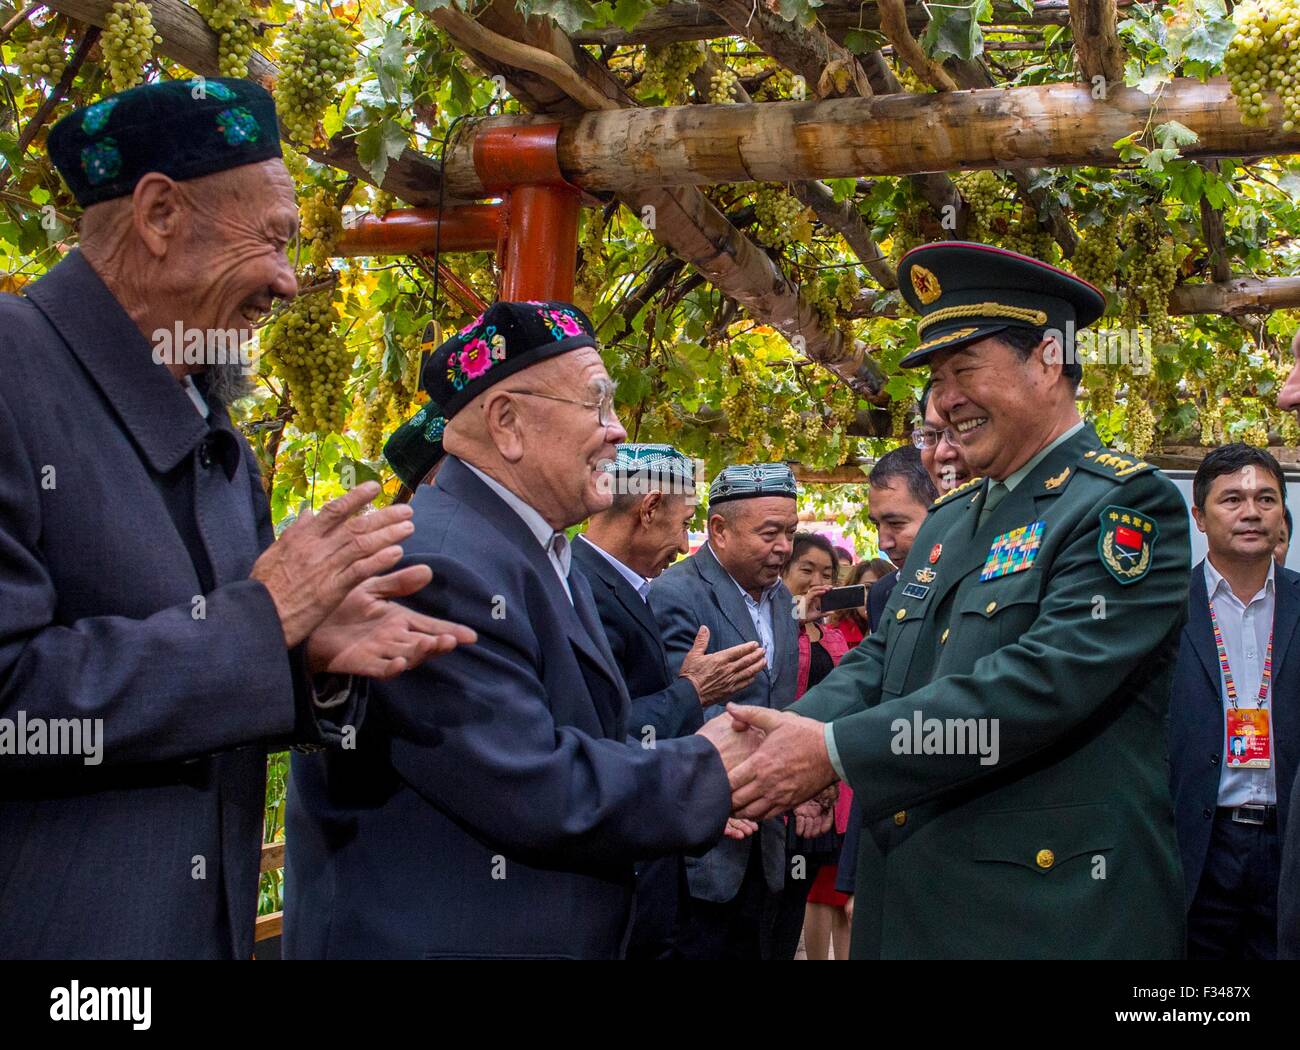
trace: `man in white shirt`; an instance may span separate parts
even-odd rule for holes
[[[1170,770],[1188,908],[1188,954],[1190,958],[1255,960],[1276,957],[1278,879],[1286,802],[1295,771],[1296,711],[1287,656],[1300,607],[1300,577],[1274,564],[1273,551],[1284,522],[1285,481],[1276,460],[1262,449],[1236,442],[1214,450],[1203,461],[1193,483],[1193,518],[1207,539],[1208,557],[1192,571],[1187,624],[1183,631],[1170,709]]]

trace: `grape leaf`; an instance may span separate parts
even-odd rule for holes
[[[920,42],[929,55],[939,59],[949,55],[964,60],[970,60],[983,53],[983,37],[976,10],[981,5],[978,0],[967,6],[932,6],[927,8],[932,18]]]
[[[589,0],[531,0],[529,7],[530,13],[540,15],[549,15],[564,30],[570,33],[578,31],[587,23],[600,21]]]
[[[407,144],[407,132],[389,118],[385,117],[356,135],[358,159],[377,184],[381,184],[385,176],[389,161],[398,157]]]
[[[655,5],[649,0],[617,0],[613,8],[611,17],[614,23],[625,30],[631,30],[639,23],[648,11],[653,10]]]

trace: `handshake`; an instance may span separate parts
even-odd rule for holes
[[[732,794],[732,814],[725,831],[726,837],[739,839],[752,835],[760,821],[794,809],[800,834],[817,835],[828,829],[834,811],[811,799],[838,780],[827,753],[823,723],[790,712],[729,703],[726,714],[711,719],[697,732],[716,746],[727,772]]]

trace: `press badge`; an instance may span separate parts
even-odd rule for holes
[[[1271,755],[1268,710],[1259,708],[1251,709],[1227,708],[1227,766],[1234,769],[1251,768],[1259,769],[1268,768],[1271,763]]]

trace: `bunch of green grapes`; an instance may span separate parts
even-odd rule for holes
[[[851,310],[861,289],[860,281],[855,267],[851,266],[842,271],[836,289],[836,300],[841,311],[846,312]]]
[[[299,430],[319,434],[340,432],[347,413],[346,381],[351,371],[354,354],[348,350],[339,328],[340,316],[333,303],[332,288],[300,295],[291,301],[267,327],[261,341],[263,351],[273,370],[287,385],[296,413],[295,423]]]
[[[917,76],[910,66],[900,61],[895,63],[894,70],[896,77],[904,91],[912,93],[923,93],[935,90],[930,85]]]
[[[782,68],[771,76],[765,79],[754,94],[754,101],[772,101],[792,98],[794,93],[795,85],[794,75],[788,69]]]
[[[393,417],[398,384],[383,370],[371,395],[357,406],[358,412],[354,415],[353,426],[358,435],[363,457],[369,459],[376,459],[380,454],[387,436],[390,432],[390,424]]]
[[[220,75],[227,77],[242,78],[248,76],[248,63],[253,53],[254,29],[248,21],[240,20],[228,28],[220,30],[218,36],[218,58]]]
[[[891,423],[890,434],[895,437],[907,437],[911,432],[913,420],[914,408],[911,398],[901,398],[890,402],[890,409]]]
[[[372,215],[382,217],[397,206],[397,201],[393,194],[383,190],[378,190],[374,194],[370,210]]]
[[[804,206],[783,188],[776,186],[761,186],[754,195],[755,214],[759,224],[758,239],[771,247],[779,249],[790,243],[810,243],[812,236],[811,224]]]
[[[1050,261],[1055,251],[1055,242],[1051,234],[1039,225],[1036,210],[1027,205],[1021,209],[1020,217],[1002,236],[999,243],[1007,249],[1044,261]]]
[[[1151,329],[1154,345],[1169,341],[1174,335],[1168,311],[1169,297],[1177,280],[1178,268],[1174,238],[1163,219],[1149,207],[1132,213],[1125,219],[1123,243],[1140,247],[1126,267],[1124,275],[1128,294],[1125,304],[1125,319],[1129,327],[1136,328],[1143,316]]]
[[[328,266],[343,230],[342,216],[334,194],[329,188],[318,188],[300,207],[300,237],[309,245],[309,263],[318,270]]]
[[[836,297],[828,281],[814,279],[802,281],[800,290],[803,298],[814,309],[819,324],[826,329],[832,328],[836,322]]]
[[[754,458],[758,452],[761,436],[765,434],[769,419],[768,409],[754,398],[755,385],[749,377],[742,376],[736,390],[722,397],[721,407],[726,416],[729,435],[739,447],[737,458],[742,461]]]
[[[1108,215],[1100,225],[1087,227],[1080,232],[1078,243],[1071,260],[1071,265],[1075,273],[1081,278],[1104,290],[1112,286],[1122,252],[1120,241],[1120,221],[1118,215]]]
[[[1116,371],[1104,364],[1096,364],[1084,369],[1082,387],[1092,415],[1099,416],[1108,413],[1115,407],[1118,382],[1118,377]]]
[[[1257,418],[1241,434],[1239,440],[1249,445],[1261,448],[1268,448],[1268,433],[1265,421]]]
[[[1269,91],[1274,90],[1280,95],[1283,105],[1282,131],[1291,133],[1300,121],[1300,0],[1247,0],[1234,8],[1233,16],[1237,31],[1230,42],[1224,60],[1224,67],[1244,123],[1250,125],[1266,125],[1271,107],[1265,99]]]
[[[1283,445],[1289,447],[1300,445],[1300,420],[1297,420],[1295,413],[1290,411],[1280,413],[1278,428]]]
[[[1130,388],[1126,403],[1126,449],[1133,455],[1140,457],[1145,456],[1155,444],[1155,418],[1148,397],[1140,396]]]
[[[735,92],[739,82],[739,76],[731,69],[723,64],[714,72],[710,79],[709,102],[717,104],[735,103]]]
[[[1197,411],[1201,429],[1200,442],[1204,447],[1212,447],[1223,443],[1224,433],[1224,425],[1221,400],[1211,391],[1207,393],[1205,406]]]
[[[15,56],[15,63],[23,77],[33,80],[39,78],[51,84],[56,84],[62,76],[66,68],[68,59],[62,37],[41,34],[35,37],[21,48]]]
[[[1000,239],[1008,225],[1006,210],[1010,199],[1003,184],[992,170],[982,169],[957,176],[954,181],[966,204],[968,212],[965,233],[965,240],[986,243]]]
[[[161,37],[155,33],[149,6],[139,0],[117,0],[106,16],[101,45],[108,67],[110,81],[114,91],[123,91],[142,83],[144,67],[151,56],[155,43],[161,43]]]
[[[321,10],[312,10],[303,20],[289,23],[280,39],[279,58],[280,74],[274,90],[278,113],[283,127],[294,140],[309,145],[315,138],[317,124],[335,97],[340,83],[354,72],[353,44],[344,25]]]
[[[659,95],[666,104],[673,105],[685,96],[691,76],[707,61],[705,51],[697,41],[683,41],[648,47],[645,54],[645,69],[641,84],[649,93]]]

